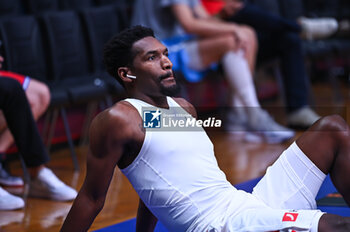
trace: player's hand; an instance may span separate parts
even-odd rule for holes
[[[220,17],[225,19],[228,18],[232,17],[234,15],[240,10],[243,8],[244,4],[243,2],[235,0],[226,0],[224,6],[219,13]]]

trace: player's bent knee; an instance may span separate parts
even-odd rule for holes
[[[329,132],[335,131],[333,132],[340,131],[338,132],[344,131],[344,132],[348,130],[348,126],[346,122],[341,116],[337,115],[331,115],[329,116],[323,117],[319,120],[316,123],[320,130],[325,131],[331,131]]]
[[[237,43],[235,37],[232,35],[226,35],[224,36],[221,37],[222,42],[221,40],[221,45],[225,48],[226,52],[228,50],[235,50],[237,46]]]

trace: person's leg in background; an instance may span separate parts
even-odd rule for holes
[[[22,156],[30,174],[31,178],[29,193],[31,196],[46,198],[61,201],[71,200],[75,198],[76,194],[75,190],[67,186],[54,175],[51,170],[45,167],[45,163],[50,160],[35,123],[28,100],[22,87],[17,81],[7,78],[0,78],[0,106],[6,119],[7,125],[13,136],[21,156]],[[1,189],[0,193],[2,196],[0,202],[0,209],[6,210],[25,207],[22,199],[14,196]]]
[[[310,107],[310,99],[311,83],[306,71],[304,53],[300,37],[294,33],[286,33],[281,37],[283,38],[280,42],[281,63],[281,68],[285,87],[284,88],[288,116],[287,119],[289,126],[305,129],[313,124],[320,116],[315,113]]]
[[[34,119],[26,96],[20,84],[14,80],[6,78],[0,78],[1,95],[2,95],[0,107],[6,119],[8,129],[11,131],[16,144],[28,166],[36,166],[48,162],[48,155],[43,144]]]
[[[266,112],[262,110],[256,95],[254,84],[252,77],[251,66],[254,66],[256,47],[256,40],[252,39],[248,41],[253,45],[247,44],[247,47],[251,47],[250,53],[247,58],[246,50],[237,50],[236,41],[233,35],[229,35],[225,36],[222,36],[198,40],[198,49],[200,62],[201,66],[191,68],[199,70],[207,67],[214,62],[222,61],[223,69],[231,90],[231,106],[241,108],[244,120],[245,121],[240,121],[236,118],[234,119],[235,123],[241,124],[245,130],[252,131],[259,134],[254,140],[255,142],[259,138],[258,142],[265,141],[271,143],[278,143],[294,137],[294,132],[277,124]],[[255,34],[249,27],[245,27],[245,31],[248,36],[255,36]],[[189,51],[189,55],[197,53],[196,52],[194,47],[194,51]]]
[[[25,132],[33,132],[32,124],[25,125],[25,128],[20,128],[24,122],[28,122],[28,118],[26,114],[30,109],[25,109],[30,106],[24,102],[23,102],[26,97],[22,89],[22,86],[15,80],[7,78],[0,78],[0,92],[1,96],[0,101],[0,109],[2,109],[4,118],[7,117],[8,119],[2,121],[10,121],[6,124],[11,126],[13,131],[22,130]],[[14,209],[23,208],[25,203],[21,198],[10,194],[1,188],[0,189],[0,210],[12,210]],[[19,143],[19,147],[24,146],[27,140],[25,133],[21,133],[17,137],[17,139],[22,139],[25,141]],[[38,141],[34,140],[34,144],[27,143],[31,148],[37,146],[36,142]],[[27,133],[28,143],[34,137]],[[4,147],[0,147],[0,149],[6,149],[4,150],[0,150],[2,152],[7,151],[6,142]],[[0,136],[0,142],[2,139]],[[36,154],[41,154],[39,153],[33,153]],[[29,117],[29,122],[31,119]],[[24,138],[21,136],[24,135]],[[5,138],[6,140],[6,133]]]
[[[24,90],[27,98],[30,104],[31,109],[34,119],[38,120],[39,117],[45,113],[50,103],[50,91],[47,85],[41,82],[31,78],[15,73],[7,71],[0,71],[0,78],[8,78],[13,79],[21,83]],[[3,154],[14,144],[14,139],[10,131],[7,127],[7,124],[3,114],[0,109],[0,153],[2,158],[0,160],[0,184],[4,186],[8,186],[17,187],[23,186],[23,181],[20,177],[13,176],[8,172],[4,166],[6,159],[6,155]]]
[[[316,39],[321,39],[329,37],[337,31],[339,26],[337,20],[334,18],[327,17],[313,18],[307,18],[302,15],[296,16],[295,20],[290,19],[267,11],[262,9],[258,6],[246,2],[240,10],[235,14],[231,16],[227,16],[226,20],[249,25],[258,31],[264,31],[276,33],[293,32],[300,34],[301,38],[309,40]],[[301,15],[304,12],[300,12]]]
[[[290,127],[297,127],[306,128],[312,125],[319,117],[309,106],[310,81],[307,75],[304,60],[304,53],[300,36],[301,28],[296,22],[284,18],[261,10],[260,8],[248,4],[234,16],[230,20],[240,23],[245,23],[251,26],[257,30],[259,45],[259,49],[258,56],[260,60],[266,60],[273,57],[279,57],[281,60],[281,66],[283,77],[283,84],[288,116],[287,120]]]
[[[306,72],[304,54],[300,38],[296,33],[291,32],[275,35],[265,33],[261,33],[259,37],[260,38],[261,48],[259,52],[259,59],[263,60],[267,60],[277,56],[280,59],[283,83],[283,91],[287,113],[287,119],[289,126],[304,129],[312,125],[319,117],[310,107],[310,98],[311,84]]]
[[[50,93],[49,89],[45,84],[31,78],[28,82],[28,86],[24,86],[27,99],[28,99],[34,119],[37,120],[47,109],[49,105],[50,101]],[[9,130],[7,129],[3,114],[0,114],[0,153],[5,151],[15,142]],[[7,78],[5,77],[0,77],[1,78]]]
[[[238,23],[242,23],[250,26],[257,31],[262,31],[272,33],[282,33],[291,31],[297,33],[301,33],[302,29],[299,24],[295,21],[287,19],[272,13],[265,11],[260,8],[256,6],[251,4],[245,3],[244,7],[240,10],[234,15],[226,19],[226,20]]]
[[[258,41],[257,36],[254,29],[249,26],[244,25],[240,25],[240,27],[243,31],[246,37],[247,45],[244,49],[244,57],[245,57],[250,69],[250,72],[253,73],[255,72],[256,62],[258,50]]]

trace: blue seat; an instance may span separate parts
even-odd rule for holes
[[[86,8],[93,7],[94,5],[94,1],[92,0],[59,0],[60,8],[63,10],[78,10]]]
[[[86,9],[81,12],[84,27],[87,33],[88,41],[88,45],[91,49],[92,64],[94,75],[98,76],[103,79],[106,83],[109,89],[111,94],[116,95],[120,95],[124,93],[123,87],[112,77],[106,72],[103,62],[103,49],[106,42],[114,35],[126,27],[123,23],[119,7],[111,6],[105,6],[101,7],[98,7]]]
[[[0,0],[0,16],[1,18],[8,17],[17,16],[23,14],[24,14],[24,7],[21,0]]]
[[[41,18],[45,27],[46,37],[48,42],[50,54],[50,64],[52,68],[52,72],[51,74],[55,80],[66,86],[72,104],[88,103],[88,102],[104,98],[108,92],[105,83],[101,80],[92,75],[92,66],[91,55],[87,48],[86,36],[84,35],[82,26],[77,13],[73,11],[58,11],[44,14]]]
[[[25,3],[26,11],[30,14],[39,14],[50,11],[55,11],[59,10],[59,4],[58,0],[26,0]]]

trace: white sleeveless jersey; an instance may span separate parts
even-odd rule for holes
[[[145,138],[141,149],[138,155],[132,163],[122,171],[127,177],[142,200],[154,215],[166,226],[169,231],[180,232],[216,232],[277,231],[317,231],[317,225],[322,213],[317,210],[311,210],[308,204],[301,204],[296,208],[308,210],[291,211],[280,208],[294,208],[296,203],[313,201],[318,191],[307,197],[305,187],[309,183],[322,182],[318,175],[312,175],[304,180],[291,176],[291,172],[297,169],[295,159],[297,155],[294,150],[298,145],[294,144],[287,149],[270,169],[261,182],[260,187],[252,194],[234,188],[226,179],[225,175],[219,168],[214,153],[212,144],[203,128],[195,129],[168,130],[160,128],[146,128]],[[163,115],[184,115],[192,120],[193,118],[171,98],[167,97],[169,109],[159,108]],[[125,99],[138,110],[142,118],[144,112],[152,108],[153,112],[158,112],[157,108],[137,99]],[[305,170],[314,170],[315,166],[300,150],[300,156],[307,160],[308,165],[303,166]],[[285,157],[291,157],[292,162],[284,163]],[[153,114],[152,119],[156,118],[160,114]],[[290,215],[296,215],[295,218],[289,218]],[[280,206],[278,202],[286,202]],[[319,170],[324,179],[325,175]],[[272,207],[265,204],[263,199]],[[277,197],[280,201],[276,202]]]
[[[145,138],[140,152],[134,161],[122,171],[129,180],[140,197],[145,204],[150,210],[169,230],[178,232],[185,231],[205,231],[211,228],[221,227],[228,215],[234,214],[235,208],[240,206],[245,201],[248,194],[236,190],[227,180],[225,175],[219,168],[213,150],[213,145],[203,128],[197,131],[191,130],[174,131],[158,130],[149,130],[146,128]],[[167,97],[169,108],[169,114],[174,113],[174,109],[178,113],[188,113],[182,108],[171,98]],[[137,109],[142,117],[142,108],[152,106],[140,100],[134,99],[125,99]],[[167,111],[167,109],[160,108],[162,112]],[[235,207],[231,204],[235,201]]]

